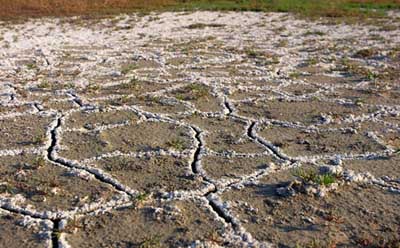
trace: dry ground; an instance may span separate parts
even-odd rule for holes
[[[53,18],[36,19],[21,23],[0,22],[0,247],[331,247],[399,247],[400,233],[400,14],[392,11],[387,18],[368,20],[363,24],[344,24],[336,19],[303,20],[283,13],[225,12],[166,13],[145,15],[121,15],[111,19]],[[312,175],[311,170],[330,171],[318,176]]]

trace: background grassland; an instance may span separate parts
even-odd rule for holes
[[[205,10],[266,11],[293,12],[305,16],[327,16],[331,17],[360,16],[367,16],[384,15],[386,10],[396,9],[400,9],[400,0],[0,0],[0,18],[4,19],[11,18],[31,17],[40,16],[101,15],[107,14],[126,13],[137,11],[143,12],[148,11],[181,10]]]

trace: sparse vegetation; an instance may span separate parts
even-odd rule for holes
[[[185,140],[181,139],[175,139],[170,141],[169,142],[168,140],[167,145],[170,147],[178,151],[181,151],[185,149],[186,145],[186,144]]]
[[[194,23],[196,24],[191,24],[186,27],[186,28],[191,29],[203,29],[207,27],[216,28],[223,27],[226,25],[220,24],[212,24],[198,23]]]
[[[323,175],[318,175],[316,182],[317,184],[327,186],[331,184],[336,182],[337,178],[336,175],[330,174],[321,174]]]
[[[291,79],[295,79],[300,77],[302,75],[298,72],[292,72],[289,74],[289,78]]]
[[[293,170],[292,175],[300,179],[304,182],[307,183],[311,183],[321,185],[328,186],[331,184],[336,182],[339,177],[339,175],[337,175],[329,173],[320,173],[315,169],[305,169],[300,168]]]
[[[378,78],[379,76],[377,73],[373,72],[369,69],[365,67],[354,61],[352,61],[346,58],[343,58],[341,62],[344,70],[353,76],[362,77],[368,80],[372,81]]]
[[[247,56],[247,57],[252,58],[257,58],[264,57],[264,53],[262,52],[257,51],[253,49],[249,49],[245,50],[245,52]]]
[[[298,243],[296,244],[296,248],[321,248],[323,247],[322,242],[322,241],[315,239],[313,239],[313,240],[307,243],[303,244]]]
[[[32,70],[37,68],[37,65],[34,63],[29,63],[25,66],[30,70]]]
[[[311,66],[318,64],[318,59],[316,58],[310,58],[307,62],[308,65]]]
[[[43,134],[39,134],[37,135],[33,138],[32,144],[33,143],[37,145],[40,145],[44,143],[46,140],[46,136]]]
[[[367,75],[366,76],[368,80],[372,81],[376,79],[377,77],[378,79],[378,75],[370,70],[367,70],[366,74],[367,72]]]
[[[16,0],[12,1],[6,0],[0,0],[0,17],[5,18],[20,18],[23,16],[42,16],[65,15],[106,15],[118,13],[138,12],[147,13],[152,10],[213,10],[256,11],[264,11],[293,12],[308,17],[320,16],[333,17],[347,17],[382,16],[386,10],[400,9],[400,3],[395,0],[334,0],[327,2],[323,0],[246,0],[239,1],[231,0],[192,0],[188,1],[184,0],[151,0],[147,1],[133,0],[128,1],[124,0],[73,0],[69,1],[59,0]]]
[[[6,182],[7,183],[4,183],[0,184],[0,193],[4,193],[13,194],[15,193],[15,191],[14,187],[13,187]]]
[[[148,199],[149,195],[148,193],[141,193],[136,196],[136,201],[138,202],[142,202]]]
[[[127,74],[133,70],[137,68],[137,65],[133,64],[129,64],[124,66],[123,66],[121,70],[121,73],[125,75],[126,74]]]
[[[161,237],[159,236],[154,236],[152,237],[151,237],[142,242],[139,247],[142,248],[155,248],[160,247]]]
[[[126,89],[132,90],[133,91],[138,89],[139,87],[139,82],[137,78],[135,77],[134,77],[129,80],[130,81],[121,85],[121,88]]]
[[[86,88],[86,92],[90,93],[94,93],[100,90],[100,86],[96,84],[89,84]]]
[[[284,39],[283,39],[279,41],[277,45],[279,47],[287,47],[289,43],[288,40]]]
[[[188,101],[193,100],[197,100],[201,98],[205,97],[209,94],[208,90],[206,86],[201,84],[191,84],[186,86],[177,92],[175,96],[178,100],[184,100]]]
[[[337,243],[332,240],[323,240],[314,238],[310,241],[305,243],[296,243],[296,248],[335,248]]]
[[[317,180],[318,174],[316,170],[314,169],[305,169],[300,168],[293,170],[292,175],[293,175],[298,178],[306,182],[314,182]]]
[[[34,167],[37,169],[39,169],[45,166],[46,162],[44,158],[43,157],[39,157],[35,160],[34,165]]]
[[[41,82],[37,87],[40,89],[47,89],[51,88],[51,86],[49,82],[45,81]]]
[[[363,106],[363,105],[365,102],[363,99],[359,98],[357,98],[354,102],[355,105],[359,106]]]

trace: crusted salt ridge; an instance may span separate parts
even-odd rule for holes
[[[15,197],[9,198],[0,197],[0,208],[5,209],[12,212],[19,213],[30,216],[34,218],[46,219],[51,220],[56,220],[61,219],[70,218],[78,214],[84,214],[99,210],[100,209],[106,209],[121,205],[131,200],[127,195],[120,194],[120,196],[117,196],[112,199],[107,201],[103,200],[103,201],[89,203],[79,208],[75,208],[71,210],[61,211],[51,211],[45,210],[41,211],[37,210],[32,206],[28,205],[25,207],[21,207],[19,203],[23,200],[19,197]]]
[[[38,112],[40,112],[34,109],[33,110],[25,112],[11,112],[3,114],[0,114],[0,120],[9,119],[17,117],[26,116],[34,114]]]
[[[363,157],[378,156],[383,155],[390,154],[393,150],[388,144],[378,137],[376,135],[374,132],[369,132],[365,135],[378,144],[382,145],[385,149],[375,152],[368,152],[361,154],[348,153],[325,155],[302,156],[294,157],[290,157],[282,152],[280,148],[275,146],[271,143],[270,143],[262,137],[258,137],[254,130],[253,135],[262,143],[269,147],[270,149],[274,149],[276,153],[280,155],[284,159],[288,160],[301,161],[305,162],[333,158],[339,156],[346,158],[359,157]],[[295,123],[286,122],[282,121],[275,121],[266,121],[258,122],[267,125],[288,127],[302,130],[308,132],[318,132],[322,131],[326,132],[341,131],[348,131],[353,129],[349,128],[329,128],[321,129],[315,126],[306,126]],[[253,129],[256,130],[258,123],[255,123]]]
[[[169,156],[177,158],[186,158],[190,157],[191,152],[187,151],[179,151],[181,152],[169,150],[160,149],[155,151],[137,152],[124,153],[120,151],[116,151],[109,153],[105,153],[95,157],[89,158],[79,161],[79,163],[85,164],[89,164],[99,160],[101,160],[105,158],[124,157],[140,158],[144,158],[154,156]]]
[[[53,136],[52,142],[55,142],[51,145],[53,146],[49,152],[49,158],[56,163],[61,164],[67,167],[83,170],[91,174],[95,177],[103,182],[107,183],[111,185],[118,190],[126,193],[129,195],[136,195],[137,193],[136,191],[124,185],[114,178],[106,173],[102,170],[94,167],[81,165],[78,161],[70,160],[58,156],[57,152],[59,149],[59,145],[62,139],[63,130],[62,129],[62,124],[64,120],[63,117],[58,117],[53,123],[53,127],[50,135]]]
[[[39,232],[37,233],[44,241],[43,246],[49,248],[53,247],[52,244],[52,240],[53,222],[49,220],[31,216],[31,215],[21,212],[10,211],[3,208],[0,208],[0,216],[3,215],[9,215],[16,214],[21,215],[23,219],[18,222],[18,224],[29,229],[30,228],[39,228]]]
[[[274,247],[273,244],[265,242],[260,242],[254,239],[250,233],[245,230],[240,224],[240,220],[236,218],[230,213],[229,208],[229,204],[223,203],[218,196],[214,194],[210,194],[207,198],[211,206],[215,212],[218,212],[218,216],[223,219],[227,222],[231,223],[233,227],[235,235],[240,237],[240,247],[253,247],[266,248],[270,248]]]
[[[17,156],[23,154],[41,154],[45,148],[43,147],[35,147],[33,148],[20,149],[4,150],[0,150],[0,157],[3,156]]]
[[[276,172],[290,168],[296,167],[299,163],[291,163],[287,161],[286,162],[276,163],[269,163],[267,167],[267,168],[257,170],[250,174],[244,175],[238,178],[229,180],[220,180],[215,183],[219,190],[215,193],[220,194],[232,188],[240,188],[245,187],[245,185],[257,183],[259,179],[272,173]]]
[[[396,193],[400,193],[400,182],[397,180],[393,180],[390,178],[386,176],[379,178],[377,178],[370,173],[369,172],[355,173],[354,171],[350,170],[344,170],[344,176],[347,181],[352,182],[358,183],[371,184],[379,187],[385,190],[392,191],[390,192]]]
[[[124,122],[114,124],[104,125],[97,125],[96,123],[94,127],[90,129],[84,128],[66,128],[62,131],[65,132],[77,132],[86,133],[95,132],[99,132],[115,128],[128,126],[133,122],[127,121],[122,121]]]

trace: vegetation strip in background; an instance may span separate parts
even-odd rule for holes
[[[382,16],[388,10],[400,9],[400,0],[294,0],[191,0],[86,0],[0,0],[0,18],[5,19],[9,19],[29,17],[52,16],[67,16],[76,15],[97,16],[122,13],[155,11],[206,10],[235,11],[271,11],[296,13],[305,16],[317,17],[322,16],[332,17],[367,16]]]

